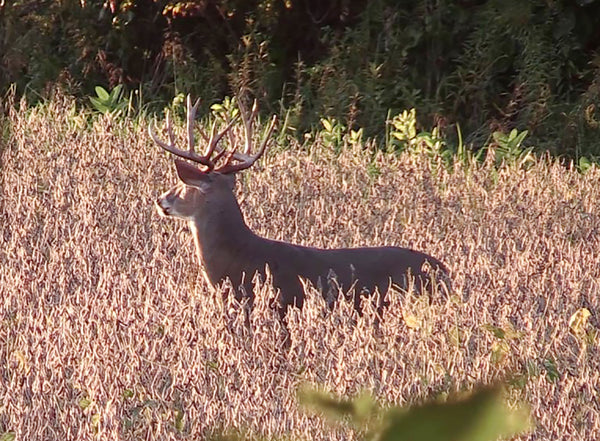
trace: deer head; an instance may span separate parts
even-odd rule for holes
[[[190,95],[187,95],[187,132],[188,150],[176,148],[171,120],[168,113],[166,117],[166,129],[170,142],[161,141],[150,124],[149,133],[154,142],[165,150],[178,157],[197,163],[199,167],[190,164],[180,159],[175,159],[175,164],[180,183],[159,197],[156,202],[157,209],[161,215],[193,220],[197,214],[214,208],[222,201],[230,201],[235,181],[234,174],[252,166],[264,153],[276,122],[276,115],[272,118],[269,128],[256,154],[251,155],[254,122],[258,112],[256,100],[249,116],[241,102],[238,104],[239,110],[238,116],[226,122],[226,127],[218,134],[215,120],[209,137],[200,129],[200,134],[207,144],[204,154],[197,153],[195,149],[194,130],[195,120],[199,99],[192,107]],[[225,135],[229,134],[230,145],[234,145],[230,130],[240,115],[243,123],[245,139],[243,153],[236,149],[229,151],[222,149],[218,145]]]

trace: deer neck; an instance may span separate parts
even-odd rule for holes
[[[234,195],[230,193],[225,197],[219,197],[218,201],[208,204],[210,208],[206,207],[197,213],[189,222],[195,243],[197,255],[200,264],[203,268],[205,277],[209,283],[214,286],[226,277],[231,276],[228,272],[232,264],[242,252],[250,248],[253,241],[257,236],[247,227],[238,203]]]

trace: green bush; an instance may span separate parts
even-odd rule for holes
[[[263,111],[285,114],[286,128],[298,137],[321,126],[320,116],[337,121],[349,131],[363,129],[365,137],[385,137],[386,127],[380,123],[388,113],[395,115],[404,109],[416,108],[424,126],[434,127],[456,145],[486,145],[494,132],[528,131],[528,138],[538,149],[580,160],[600,157],[599,135],[600,119],[596,110],[600,104],[600,33],[600,0],[554,1],[531,0],[405,1],[400,6],[393,0],[346,0],[338,2],[286,1],[197,0],[187,1],[145,0],[31,1],[0,2],[0,93],[15,83],[19,94],[28,93],[30,103],[58,85],[89,103],[97,85],[109,90],[123,83],[125,96],[135,89],[138,105],[163,104],[182,92],[203,98],[202,111],[207,112],[212,102],[245,89],[261,100]],[[456,138],[458,123],[465,140]]]

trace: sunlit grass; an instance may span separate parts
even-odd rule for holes
[[[56,100],[43,107],[9,115],[8,145],[2,147],[0,209],[0,433],[16,433],[16,439],[198,439],[217,429],[247,431],[249,435],[280,436],[308,439],[349,439],[357,436],[350,428],[330,427],[325,421],[298,408],[295,391],[303,383],[317,384],[338,395],[353,396],[367,390],[383,403],[415,403],[507,377],[514,398],[530,402],[538,429],[522,439],[596,439],[600,436],[598,312],[600,308],[600,174],[595,168],[583,175],[546,160],[538,160],[527,170],[457,163],[452,170],[432,166],[430,158],[373,154],[355,146],[336,154],[315,145],[310,152],[275,148],[255,168],[239,177],[237,190],[248,224],[262,236],[315,246],[397,245],[414,248],[438,257],[451,268],[454,292],[449,298],[425,299],[391,292],[391,306],[377,327],[372,313],[357,317],[349,303],[340,302],[331,313],[317,294],[309,290],[305,309],[288,314],[289,343],[284,350],[285,330],[276,313],[264,306],[274,294],[268,286],[257,289],[258,302],[247,327],[242,308],[221,292],[211,292],[200,275],[187,225],[158,217],[151,201],[175,182],[172,163],[146,136],[144,122],[78,115],[69,100]],[[571,316],[586,307],[592,315],[575,330]]]

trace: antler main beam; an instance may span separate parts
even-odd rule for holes
[[[156,123],[150,125],[148,129],[150,136],[156,144],[173,155],[199,163],[206,167],[208,171],[218,172],[223,174],[232,173],[246,169],[253,165],[264,153],[277,120],[276,116],[273,116],[271,123],[257,153],[253,155],[249,155],[252,145],[253,127],[258,111],[258,106],[255,100],[249,117],[241,102],[239,104],[240,113],[228,122],[226,126],[221,132],[217,133],[215,120],[212,126],[210,136],[200,130],[201,137],[208,143],[204,154],[200,154],[195,151],[194,128],[197,109],[199,104],[199,99],[192,107],[190,95],[187,95],[187,120],[188,150],[179,149],[175,145],[175,138],[169,113],[167,111],[165,126],[169,139],[168,143],[159,139],[153,127]],[[234,150],[228,152],[219,148],[218,144],[221,140],[231,129],[240,116],[243,122],[245,139],[243,153]],[[220,166],[215,165],[222,157],[226,158]],[[230,133],[230,143],[232,138]],[[215,157],[211,157],[216,152]]]

